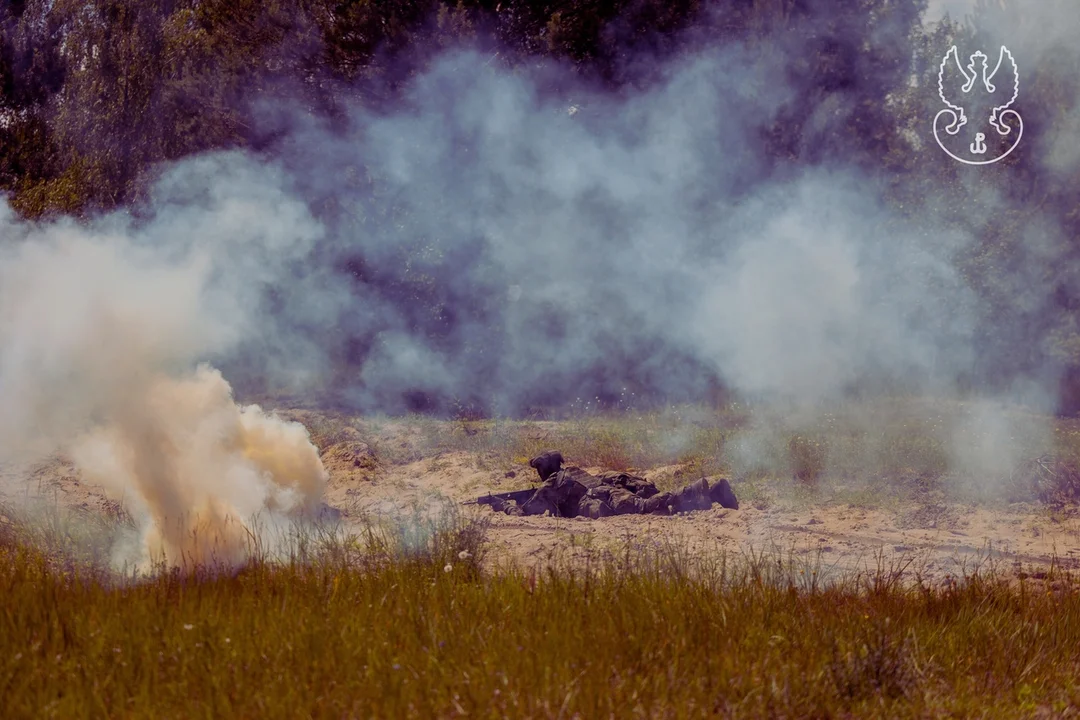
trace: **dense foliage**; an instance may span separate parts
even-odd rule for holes
[[[698,2],[653,2],[473,3],[288,0],[269,2],[94,0],[90,2],[30,0],[0,7],[3,134],[0,188],[13,193],[13,205],[27,216],[108,208],[135,200],[154,165],[215,147],[258,147],[266,141],[251,102],[271,96],[301,100],[318,112],[332,114],[337,103],[357,94],[371,106],[393,101],[393,92],[441,49],[465,42],[491,47],[504,63],[527,64],[542,56],[568,60],[585,76],[611,89],[625,91],[655,79],[662,58],[697,45],[794,33],[804,36],[813,54],[792,65],[791,74],[810,81],[806,96],[793,103],[783,126],[771,129],[776,155],[813,163],[829,152],[828,145],[807,142],[800,132],[822,97],[837,93],[859,99],[860,109],[848,123],[868,152],[879,153],[889,140],[878,127],[885,93],[899,85],[908,72],[910,51],[896,27],[915,28],[923,1],[852,3],[827,23],[799,20],[814,17],[816,2],[805,0],[754,1],[731,0],[704,7]],[[861,53],[857,49],[874,34],[883,34],[891,43]],[[867,24],[871,12],[881,16]]]

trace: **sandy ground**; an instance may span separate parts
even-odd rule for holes
[[[1080,517],[1050,512],[1036,505],[1018,504],[997,508],[944,504],[929,506],[916,504],[891,510],[864,508],[848,505],[813,505],[801,510],[757,509],[742,502],[740,510],[714,509],[677,516],[626,516],[598,519],[506,516],[486,508],[465,507],[491,519],[492,559],[511,559],[527,565],[541,564],[554,558],[625,549],[627,540],[704,553],[743,555],[770,551],[823,574],[859,569],[898,569],[939,580],[991,564],[1006,571],[1039,574],[1054,564],[1064,568],[1080,568]],[[515,469],[513,479],[499,471],[483,469],[479,458],[459,451],[384,470],[359,483],[332,481],[328,501],[354,518],[365,513],[405,512],[437,495],[459,504],[485,493],[522,489],[538,479],[527,465]],[[604,468],[584,468],[591,473]]]
[[[743,499],[739,511],[720,508],[677,516],[623,516],[596,520],[507,516],[483,507],[460,505],[485,493],[524,489],[538,481],[534,470],[523,464],[510,469],[496,469],[479,454],[448,452],[407,463],[389,464],[375,462],[358,435],[341,438],[322,452],[331,479],[325,501],[343,512],[345,524],[359,526],[365,517],[406,517],[420,508],[443,503],[490,519],[490,562],[512,561],[522,566],[540,565],[559,559],[593,557],[643,544],[713,555],[773,552],[822,575],[856,569],[903,569],[909,577],[917,573],[936,581],[990,563],[1010,573],[1039,575],[1052,566],[1080,570],[1080,515],[1028,504],[978,506],[941,503],[878,508],[812,503],[800,510],[784,507],[759,509]],[[9,497],[21,493],[42,495],[65,505],[95,512],[115,512],[119,498],[107,498],[102,489],[81,480],[73,465],[58,459],[28,469],[0,468],[0,491]],[[674,471],[668,467],[638,473],[652,479]],[[595,473],[605,468],[584,468]]]

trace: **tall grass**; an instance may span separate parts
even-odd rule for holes
[[[234,571],[168,572],[134,583],[80,563],[59,563],[9,530],[0,543],[0,694],[6,717],[500,717],[794,717],[1061,716],[1080,708],[1080,594],[1068,576],[1009,584],[980,573],[943,587],[901,583],[889,568],[821,581],[818,568],[771,554],[691,556],[672,546],[629,547],[594,566],[551,566],[542,571],[506,566],[495,572],[482,571],[483,527],[466,517],[446,517],[421,525],[372,526],[367,534],[338,539],[312,554],[277,564],[258,560]]]
[[[482,517],[426,509],[406,518],[367,518],[359,532],[314,526],[302,527],[271,555],[253,534],[252,560],[240,568],[190,567],[137,578],[112,570],[110,552],[128,520],[48,511],[29,516],[0,511],[0,704],[4,717],[577,717],[1064,717],[1080,714],[1080,585],[1057,569],[1017,578],[983,567],[940,585],[908,580],[914,573],[883,565],[846,574],[783,552],[711,553],[636,539],[534,568],[511,563],[486,542]],[[447,451],[467,451],[495,468],[518,466],[541,449],[558,448],[572,463],[628,470],[678,463],[693,473],[734,472],[741,499],[761,497],[783,484],[803,494],[828,492],[851,480],[900,494],[931,496],[962,489],[950,456],[960,406],[898,404],[874,415],[852,406],[800,423],[734,407],[718,413],[683,407],[655,413],[591,414],[566,422],[384,420],[314,417],[312,429],[320,448],[364,438],[382,468]],[[1080,461],[1080,425],[1060,420],[1047,433],[1018,438],[1017,461],[1051,452],[1061,464]]]

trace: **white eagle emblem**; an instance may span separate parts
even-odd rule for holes
[[[996,66],[990,71],[988,55],[978,51],[971,55],[966,68],[962,65],[957,48],[954,44],[946,54],[941,63],[938,75],[938,91],[940,99],[947,107],[939,112],[934,118],[934,133],[939,145],[945,152],[958,161],[973,165],[988,165],[999,161],[1011,153],[1019,143],[1023,133],[1023,121],[1019,114],[1011,108],[1019,94],[1019,73],[1014,57],[1007,47],[1002,46]],[[954,136],[969,122],[969,109],[977,121],[985,117],[993,129],[1003,138],[1009,136],[1014,129],[1018,129],[1015,139],[1007,149],[992,160],[973,159],[961,157],[944,145],[939,134],[938,122],[946,114],[952,115],[952,121],[943,127],[947,136]],[[986,133],[976,132],[973,142],[968,144],[968,152],[976,157],[987,153]],[[1007,115],[1015,119],[1015,128],[1002,121]],[[981,122],[975,129],[983,129]]]

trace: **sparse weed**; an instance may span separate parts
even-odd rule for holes
[[[905,697],[917,683],[916,667],[910,637],[899,636],[891,626],[891,619],[887,616],[882,620],[876,619],[856,628],[854,639],[846,642],[833,638],[832,656],[828,664],[828,676],[840,701],[846,706],[869,697],[879,697],[887,701]]]

